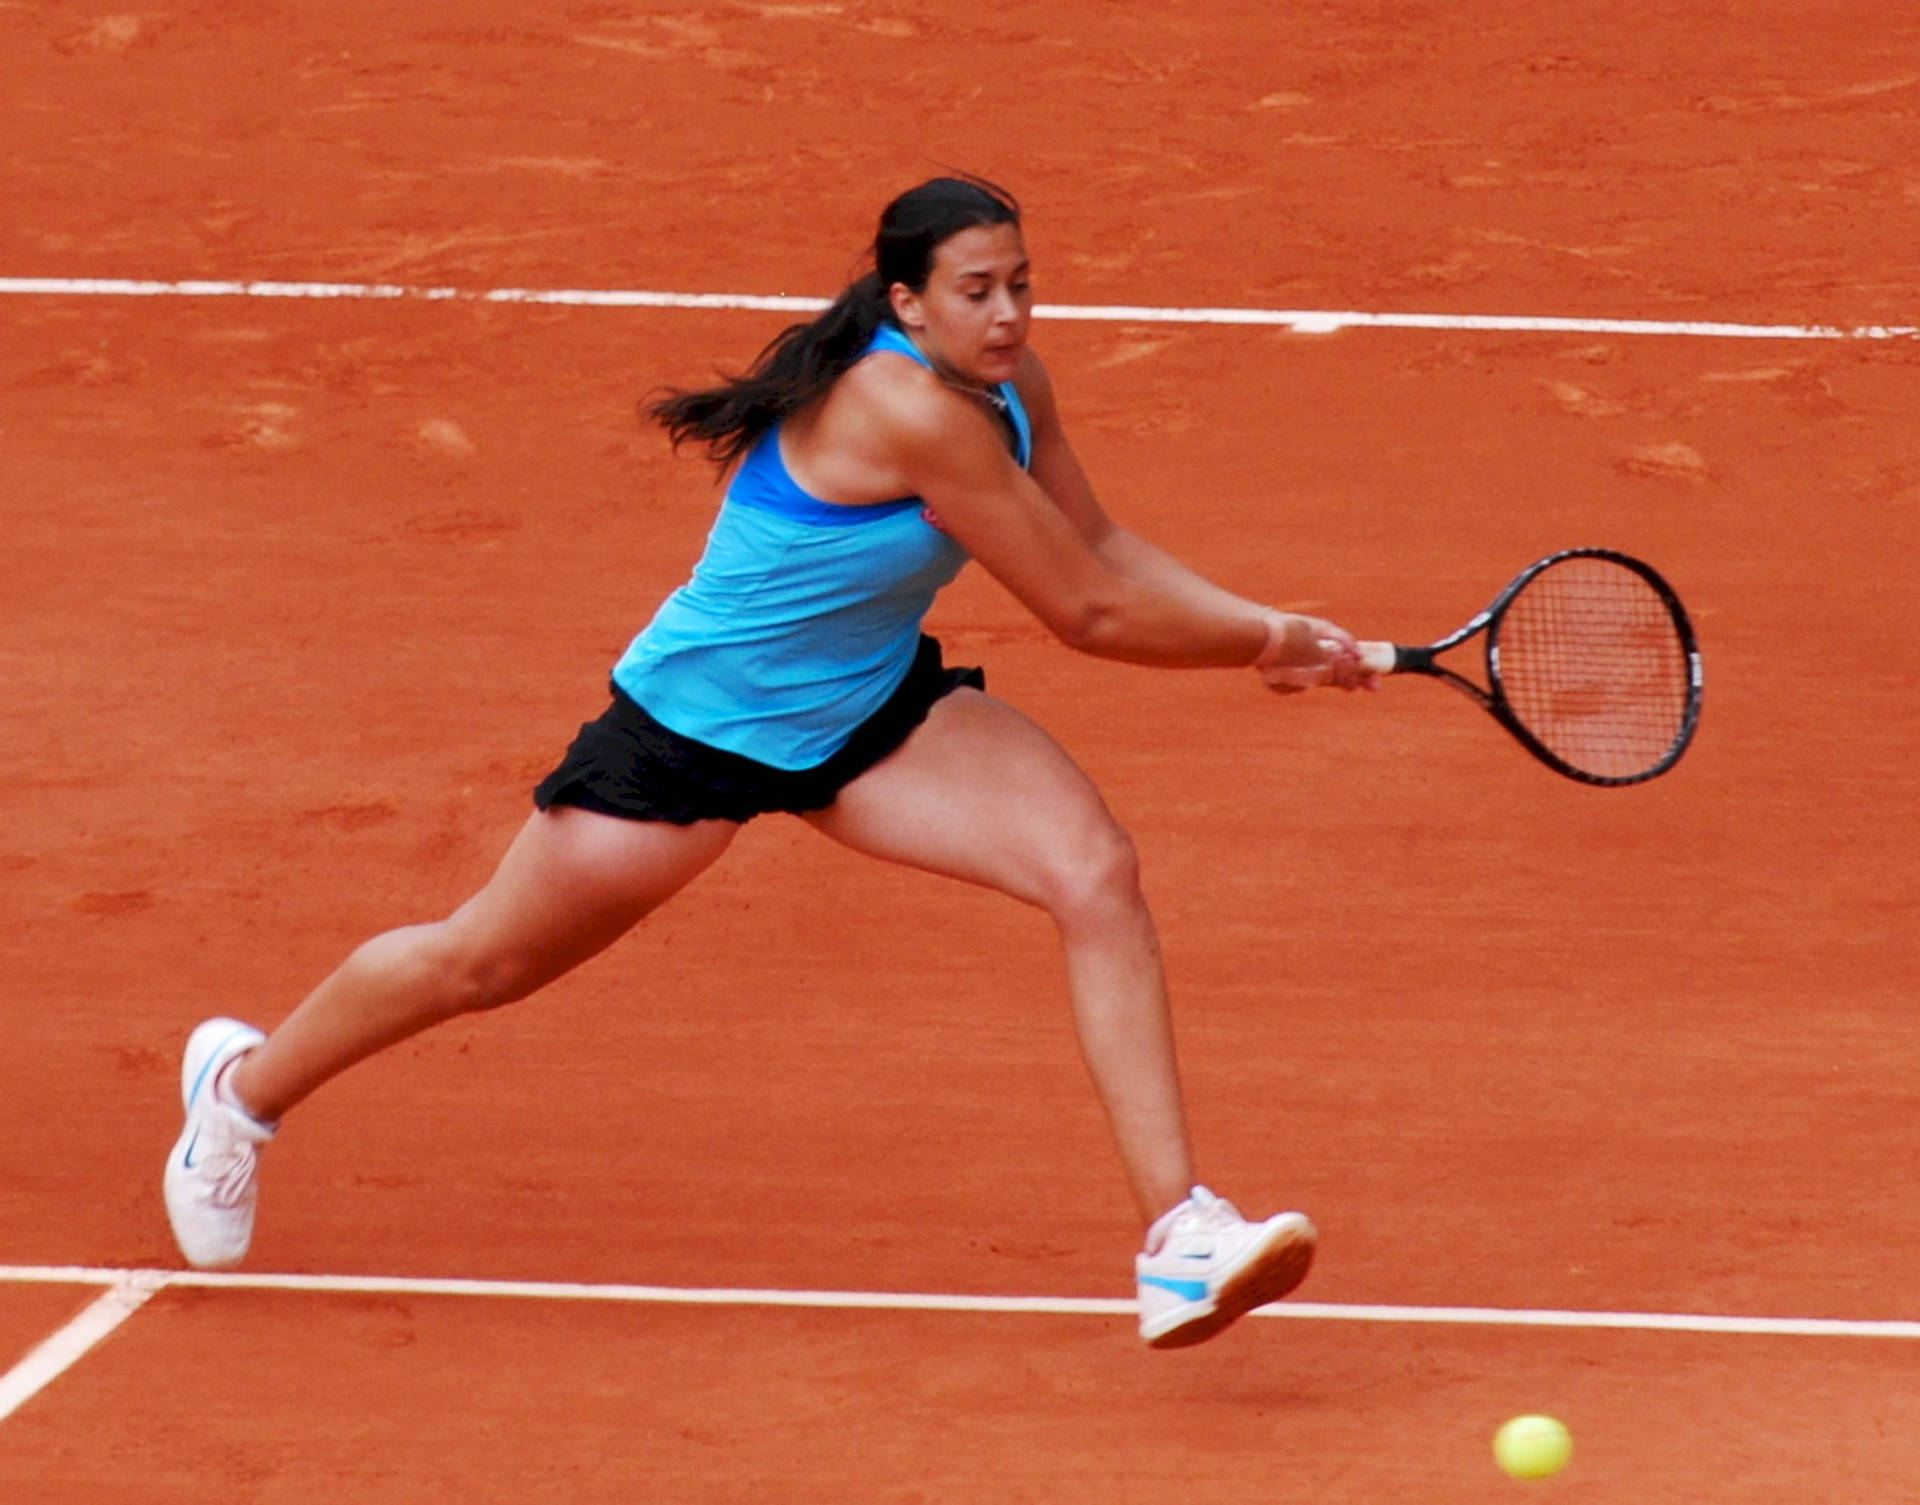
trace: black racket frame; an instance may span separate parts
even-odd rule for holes
[[[1490,604],[1451,635],[1425,646],[1394,645],[1394,672],[1422,675],[1443,680],[1469,696],[1499,722],[1538,760],[1570,779],[1596,786],[1617,787],[1643,783],[1670,770],[1685,752],[1697,729],[1703,697],[1703,669],[1695,631],[1679,596],[1660,573],[1644,561],[1612,548],[1579,547],[1561,550],[1535,561],[1514,577]],[[1572,765],[1554,753],[1531,732],[1509,704],[1500,673],[1500,626],[1509,607],[1529,583],[1549,568],[1576,557],[1606,560],[1636,573],[1653,588],[1670,615],[1688,665],[1688,697],[1679,728],[1669,748],[1653,765],[1629,775],[1603,775]],[[1485,632],[1486,688],[1436,661],[1437,656]]]

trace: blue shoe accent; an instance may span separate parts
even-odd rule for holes
[[[221,1058],[222,1053],[235,1038],[246,1032],[244,1028],[236,1028],[228,1033],[210,1053],[201,1068],[186,1097],[186,1107],[191,1109],[199,1097],[202,1087],[206,1084],[209,1072]]]
[[[1166,1290],[1186,1300],[1198,1302],[1207,1299],[1208,1289],[1204,1281],[1183,1280],[1152,1275],[1140,1275],[1137,1283]]]

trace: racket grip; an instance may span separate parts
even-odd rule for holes
[[[1362,641],[1359,645],[1361,663],[1370,672],[1383,675],[1395,672],[1400,662],[1400,651],[1392,642]]]

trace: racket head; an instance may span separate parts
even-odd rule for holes
[[[1611,548],[1577,548],[1542,558],[1514,579],[1487,613],[1485,648],[1490,710],[1534,756],[1566,776],[1596,786],[1639,784],[1669,771],[1683,755],[1697,730],[1703,694],[1703,672],[1694,628],[1676,592],[1651,565]]]

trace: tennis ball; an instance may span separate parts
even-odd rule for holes
[[[1501,1469],[1515,1478],[1542,1478],[1556,1473],[1566,1465],[1572,1454],[1572,1442],[1567,1428],[1557,1419],[1541,1415],[1523,1415],[1511,1419],[1499,1428],[1493,1443],[1494,1456]]]

